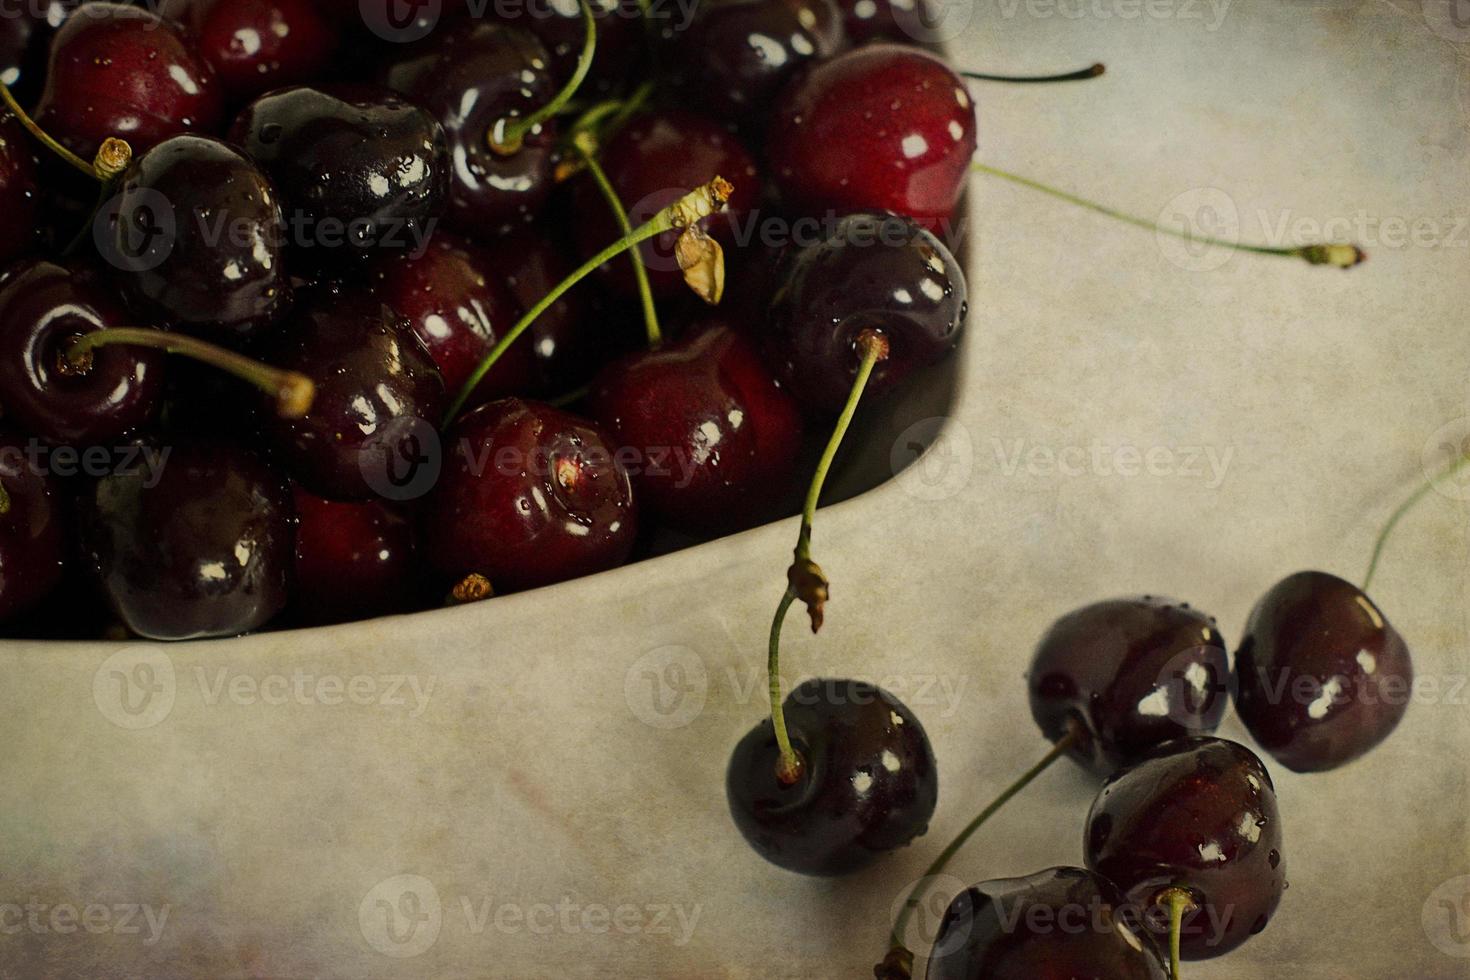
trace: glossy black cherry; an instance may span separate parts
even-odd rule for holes
[[[767,146],[772,176],[788,204],[807,211],[877,209],[905,214],[938,231],[956,208],[976,147],[976,112],[963,79],[938,57],[905,45],[876,44],[859,48],[820,64],[796,80],[782,93]]]
[[[1067,755],[1103,778],[1162,742],[1192,734],[1208,734],[1216,728],[1229,704],[1230,670],[1226,644],[1213,618],[1187,604],[1155,596],[1108,600],[1087,605],[1058,619],[1042,638],[1034,654],[1027,678],[1032,715],[1047,738],[1055,743],[1074,729],[1077,733]]]
[[[114,268],[123,291],[136,308],[165,323],[223,342],[259,334],[274,324],[292,304],[292,290],[285,263],[285,230],[280,200],[269,178],[248,158],[227,143],[208,137],[184,134],[166,140],[134,160],[120,178],[118,193],[97,220],[97,245],[103,259]]]
[[[428,489],[414,484],[415,477],[431,472],[421,467],[445,407],[445,386],[433,362],[404,320],[372,294],[336,284],[317,288],[306,297],[264,350],[265,360],[280,368],[302,372],[314,382],[317,394],[308,414],[298,419],[269,418],[264,423],[267,436],[297,481],[313,492],[333,500],[412,499]]]
[[[487,577],[498,593],[538,587],[615,567],[627,560],[637,535],[638,511],[631,482],[615,452],[616,445],[609,433],[593,422],[540,403],[513,398],[490,402],[462,417],[446,434],[448,450],[443,472],[424,509],[425,558],[450,582],[474,573]]]
[[[226,440],[171,439],[146,443],[152,462],[142,459],[99,480],[80,502],[83,555],[114,611],[132,632],[149,639],[178,640],[237,635],[262,627],[286,606],[294,546],[294,509],[287,481],[253,452]]]
[[[660,349],[632,354],[608,364],[595,378],[589,393],[589,408],[623,447],[638,453],[634,476],[640,499],[663,523],[693,534],[708,535],[746,526],[769,514],[792,483],[803,430],[797,403],[778,384],[748,338],[722,322],[711,321]]]
[[[212,67],[228,101],[237,106],[269,90],[305,82],[321,74],[328,66],[337,43],[337,28],[312,0],[163,0],[158,13],[187,27],[202,59]]]
[[[788,250],[775,276],[778,288],[769,306],[766,351],[777,376],[796,397],[816,412],[834,415],[844,405],[861,362],[856,339],[865,329],[877,330],[889,343],[889,354],[873,371],[864,397],[882,395],[918,370],[945,358],[958,343],[968,311],[965,278],[957,260],[937,237],[910,219],[890,213],[859,212],[835,220],[818,239]]]
[[[233,124],[230,137],[267,173],[282,199],[295,255],[318,264],[332,258],[363,258],[383,252],[421,253],[446,202],[450,165],[443,129],[431,114],[391,92],[368,87],[333,89],[297,86],[265,94],[247,106]]]
[[[551,100],[557,89],[545,47],[530,32],[488,21],[473,21],[442,32],[420,49],[391,65],[385,76],[388,86],[434,114],[444,127],[452,163],[447,220],[463,233],[486,238],[531,221],[551,191],[556,127],[552,122],[527,136],[520,151],[504,156],[490,149],[487,137],[505,120],[528,116]]]
[[[414,582],[415,536],[413,521],[384,501],[346,502],[329,501],[295,485],[293,492],[298,524],[296,535],[291,606],[295,619],[312,624],[343,622],[392,614],[411,608],[418,593]]]
[[[1366,594],[1354,584],[1324,572],[1306,571],[1287,576],[1262,597],[1253,609],[1236,656],[1236,705],[1239,715],[1259,745],[1280,763],[1299,773],[1334,769],[1363,755],[1384,740],[1400,722],[1411,698],[1414,676],[1410,652],[1401,635]]]
[[[812,678],[794,688],[783,703],[787,727],[804,766],[795,783],[786,786],[777,776],[779,750],[770,718],[762,721],[737,744],[727,770],[726,787],[730,811],[739,830],[759,854],[780,867],[807,875],[834,876],[857,870],[887,852],[907,844],[926,831],[937,801],[938,783],[934,757],[925,731],[909,709],[889,692],[863,681]]]
[[[62,581],[67,553],[67,538],[64,499],[42,465],[32,463],[32,457],[27,452],[29,439],[12,426],[0,427],[0,623],[14,619],[44,599]]]
[[[947,908],[928,957],[927,980],[1078,980],[1083,977],[1111,980],[1169,980],[1169,972],[1160,951],[1148,934],[1137,929],[1118,889],[1104,877],[1079,867],[1056,867],[1022,877],[982,881],[959,894]]]
[[[89,3],[73,9],[52,40],[45,86],[34,114],[38,123],[52,136],[89,162],[103,141],[113,136],[127,140],[137,156],[171,136],[188,131],[211,133],[220,127],[224,103],[217,78],[182,28],[145,8],[112,3]]]
[[[743,119],[762,124],[783,84],[807,65],[831,58],[846,46],[841,16],[833,0],[704,0],[696,6],[693,20],[686,27],[667,21],[659,25],[676,81],[687,89],[689,96],[703,103],[715,117]]]
[[[134,325],[108,282],[86,269],[66,267],[46,260],[30,260],[12,269],[0,284],[0,386],[7,415],[31,433],[55,443],[83,447],[115,441],[154,420],[163,398],[164,352],[132,346],[108,346],[96,350],[87,369],[80,371],[63,362],[67,347],[74,338],[94,331]]]
[[[1206,736],[1192,736],[1164,744],[1107,781],[1088,813],[1084,843],[1087,867],[1115,883],[1141,912],[1143,923],[1166,943],[1169,930],[1158,903],[1170,887],[1187,891],[1194,906],[1184,913],[1180,944],[1181,958],[1195,960],[1225,955],[1265,928],[1286,888],[1281,821],[1272,779],[1253,752],[1234,742]]]

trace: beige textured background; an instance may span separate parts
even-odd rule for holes
[[[817,555],[836,581],[828,626],[819,639],[789,631],[788,674],[845,673],[881,680],[909,702],[931,734],[943,780],[935,826],[918,845],[851,879],[815,883],[764,865],[737,836],[724,809],[723,770],[731,745],[760,715],[762,641],[795,527],[791,522],[577,583],[462,610],[331,630],[161,649],[0,645],[0,976],[859,978],[882,951],[890,907],[945,839],[1044,747],[1025,706],[1021,676],[1033,642],[1054,616],[1097,597],[1143,591],[1170,593],[1213,611],[1232,644],[1254,599],[1283,574],[1312,566],[1360,578],[1377,525],[1433,462],[1470,434],[1470,199],[1470,7],[1433,3],[1134,0],[978,0],[954,48],[968,66],[1021,71],[1108,62],[1105,80],[1060,89],[978,87],[984,158],[1148,214],[1190,215],[1208,229],[1234,215],[1245,240],[1329,220],[1374,253],[1351,274],[1229,253],[1194,254],[1007,184],[974,184],[973,315],[956,415],[927,467],[821,515]],[[1414,648],[1420,675],[1436,679],[1393,738],[1361,764],[1310,778],[1277,771],[1291,887],[1271,927],[1228,959],[1189,966],[1190,979],[1470,977],[1470,838],[1465,762],[1470,739],[1465,485],[1432,495],[1395,538],[1374,594]],[[962,882],[1080,861],[1080,829],[1093,787],[1076,769],[1058,767],[1003,813],[954,864]],[[331,703],[350,690],[382,696],[398,674],[431,689],[425,706]],[[121,711],[115,672],[143,680],[141,662],[161,688],[140,716]],[[91,930],[45,913],[21,926],[5,905],[33,902],[92,910]],[[1118,446],[1157,451],[1155,474],[1119,475]],[[298,670],[313,678],[302,701],[273,697]],[[144,907],[167,918],[155,942],[140,907]]]

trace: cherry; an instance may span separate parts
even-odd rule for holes
[[[791,483],[801,443],[801,418],[795,401],[776,383],[749,339],[721,321],[712,321],[662,349],[633,354],[608,364],[596,377],[589,392],[590,412],[612,432],[620,445],[638,451],[634,477],[641,502],[670,527],[704,535],[745,526],[767,513]]]
[[[926,47],[933,47],[920,42],[933,35],[933,18],[926,0],[837,0],[845,33],[854,46],[877,41]]]
[[[433,359],[448,390],[458,390],[522,311],[502,277],[504,271],[484,248],[446,232],[435,233],[422,253],[387,257],[374,267],[376,295],[408,322]],[[537,382],[535,356],[530,343],[524,340],[511,346],[476,388],[472,404],[531,389]]]
[[[818,63],[840,52],[846,43],[840,14],[833,0],[705,0],[696,7],[694,17],[684,31],[668,25],[662,28],[676,81],[705,104],[716,117],[763,120],[784,83],[809,63]]]
[[[797,686],[786,699],[783,712],[801,763],[795,780],[787,781],[777,774],[781,750],[770,719],[764,720],[737,743],[727,771],[726,787],[731,813],[739,830],[758,853],[780,867],[807,875],[832,876],[851,872],[924,834],[937,802],[937,770],[928,737],[911,711],[890,693],[871,684],[854,680],[810,679]]]
[[[283,219],[280,202],[268,177],[238,150],[214,138],[183,134],[166,140],[135,159],[119,179],[118,194],[98,219],[99,253],[117,270],[121,286],[135,305],[163,321],[227,339],[257,334],[274,323],[289,307],[293,296],[282,253]]]
[[[1306,571],[1288,576],[1269,590],[1254,607],[1236,656],[1236,705],[1239,715],[1260,746],[1286,767],[1300,773],[1334,769],[1368,752],[1391,733],[1405,714],[1414,679],[1409,649],[1399,633],[1363,591],[1351,583],[1324,572]]]
[[[265,424],[267,436],[286,462],[293,477],[310,491],[334,500],[362,500],[378,495],[413,494],[412,487],[396,487],[392,479],[402,463],[420,459],[442,414],[445,395],[443,381],[426,351],[405,322],[376,297],[330,284],[309,295],[265,348],[270,362],[301,372],[314,382],[317,394],[309,412],[299,418],[270,418]]]
[[[14,91],[28,96],[32,94],[43,74],[45,41],[48,33],[44,20],[33,9],[10,10],[0,21],[0,82]]]
[[[473,21],[450,29],[424,50],[405,56],[387,69],[387,85],[432,112],[444,126],[452,162],[448,220],[466,235],[487,236],[502,233],[513,226],[530,222],[550,191],[556,129],[553,121],[528,134],[518,151],[504,155],[491,148],[490,141],[508,121],[527,116],[549,101],[555,90],[548,53],[533,34],[497,23]]]
[[[627,560],[636,537],[638,514],[630,478],[614,452],[612,437],[594,423],[540,403],[513,398],[487,403],[461,418],[447,433],[449,448],[443,472],[424,508],[425,556],[434,569],[455,580],[474,574],[485,576],[499,593],[533,588],[615,567]]]
[[[19,122],[11,115],[0,116],[0,267],[6,266],[35,247],[39,241],[40,215],[37,163],[30,139]],[[0,23],[8,22],[0,16]]]
[[[1193,960],[1222,956],[1265,928],[1286,887],[1280,820],[1273,782],[1260,760],[1242,745],[1214,737],[1191,736],[1164,744],[1106,782],[1088,814],[1085,838],[1086,867],[1114,882],[1143,913],[1143,922],[1157,933],[1168,934],[1155,910],[1187,898],[1178,932],[1180,956]]]
[[[1152,938],[1131,924],[1125,900],[1112,883],[1096,873],[1079,868],[1055,867],[1022,877],[982,881],[956,896],[943,915],[927,967],[927,980],[1074,980],[1085,977],[1112,980],[1168,980],[1170,975]],[[879,977],[908,976],[907,970],[901,973],[878,973]]]
[[[859,212],[835,220],[820,238],[789,249],[774,280],[781,284],[770,304],[766,350],[779,378],[797,398],[818,413],[835,413],[847,398],[860,364],[857,339],[865,331],[878,331],[889,344],[888,354],[874,368],[867,390],[878,395],[893,388],[919,368],[941,360],[957,345],[967,313],[967,288],[959,263],[939,239],[910,219],[892,214]]]
[[[212,69],[201,59],[181,28],[146,9],[113,3],[89,3],[74,9],[52,39],[46,82],[36,110],[37,123],[85,160],[91,160],[105,139],[119,136],[140,154],[169,137],[185,131],[214,132],[220,124],[223,111],[222,94]]]
[[[62,501],[52,480],[40,469],[32,465],[25,452],[27,439],[11,427],[0,429],[0,623],[10,620],[42,601],[61,581],[65,566],[66,545]]]
[[[790,85],[781,96],[770,132],[768,152],[773,177],[783,196],[805,211],[874,209],[906,214],[934,231],[955,211],[976,146],[976,114],[963,80],[942,59],[911,47],[878,44],[859,48],[818,65]]]
[[[361,257],[380,251],[421,251],[446,200],[450,165],[443,130],[434,116],[392,93],[366,88],[324,90],[301,86],[271,92],[253,101],[234,122],[230,135],[268,175],[284,200],[298,253],[321,261],[323,255]]]
[[[243,634],[266,624],[285,606],[293,552],[294,514],[289,487],[283,478],[253,453],[222,440],[171,439],[169,443],[147,442],[155,463],[126,466],[100,479],[80,503],[83,555],[116,613],[132,632],[152,640],[178,640]]]
[[[725,247],[731,246],[760,197],[761,178],[753,157],[726,128],[706,118],[683,110],[664,110],[634,117],[607,140],[597,159],[635,226],[717,173],[735,185],[726,213],[706,218],[701,226]],[[590,257],[622,232],[591,178],[583,178],[576,187],[574,229],[581,256]],[[638,246],[655,296],[666,299],[684,292],[685,287],[674,253],[678,232],[670,231]],[[628,261],[619,261],[604,267],[610,281],[626,295],[635,295],[636,284]]]
[[[320,74],[329,63],[337,41],[336,29],[311,0],[164,0],[158,11],[162,16],[189,27],[201,56],[212,67],[228,99],[237,105],[270,90],[304,82]]]
[[[1213,732],[1228,706],[1230,670],[1225,643],[1212,618],[1186,604],[1151,596],[1104,601],[1085,606],[1059,618],[1042,638],[1033,657],[1028,677],[1032,715],[1045,736],[1054,743],[1073,732],[1068,753],[1076,762],[1105,777],[1158,744],[1180,736]]]
[[[606,93],[622,80],[634,75],[641,50],[644,22],[638,0],[590,0],[596,22],[596,51],[587,80],[587,88]],[[576,68],[584,41],[584,28],[579,2],[575,0],[549,0],[534,8],[492,3],[485,16],[531,32],[542,42],[550,55],[552,74],[562,84],[571,78]]]
[[[414,527],[411,521],[380,500],[359,503],[327,501],[295,485],[294,500],[299,522],[296,535],[292,605],[297,617],[308,623],[335,623],[389,614],[407,609],[414,594]]]
[[[7,414],[30,432],[55,443],[83,446],[108,443],[152,421],[161,402],[164,352],[131,346],[109,346],[97,351],[86,369],[76,370],[64,360],[68,344],[77,336],[123,326],[131,322],[110,289],[88,270],[63,267],[50,261],[32,260],[12,270],[0,285],[0,384]]]

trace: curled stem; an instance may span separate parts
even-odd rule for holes
[[[191,336],[146,328],[114,328],[94,331],[75,337],[65,349],[58,367],[64,374],[83,375],[91,370],[93,353],[98,348],[113,344],[140,346],[181,354],[231,374],[261,389],[275,399],[277,413],[284,418],[298,418],[309,412],[315,391],[314,383],[307,377],[297,372],[279,369]]]
[[[1150,220],[1125,213],[1034,180],[979,162],[971,164],[974,171],[992,176],[1036,190],[1072,204],[1136,226],[1174,237],[1195,244],[1211,245],[1256,254],[1299,258],[1313,265],[1327,265],[1346,270],[1366,260],[1366,252],[1357,245],[1333,243],[1319,243],[1293,247],[1288,246],[1278,247],[1246,244],[1195,234],[1191,231],[1171,228]]]
[[[504,353],[546,309],[555,304],[566,292],[601,266],[631,248],[666,231],[677,228],[681,229],[724,208],[733,189],[727,181],[717,176],[708,183],[692,191],[659,212],[648,221],[590,258],[554,287],[523,315],[487,354],[459,391],[446,415],[446,425],[452,422],[464,408],[476,387]]]
[[[589,131],[582,131],[574,134],[572,143],[580,158],[582,166],[587,170],[606,202],[616,221],[620,232],[625,236],[630,235],[633,230],[628,214],[617,193],[600,164],[596,159],[595,140]],[[628,253],[632,265],[645,323],[647,338],[650,347],[657,347],[662,341],[660,326],[649,280],[641,249],[633,248]]]
[[[1422,484],[1405,500],[1395,510],[1380,531],[1374,546],[1368,567],[1365,573],[1362,588],[1364,594],[1368,591],[1377,569],[1387,541],[1403,517],[1428,494],[1435,484],[1454,475],[1470,463],[1470,455],[1462,453]]]
[[[492,151],[503,156],[509,156],[519,152],[523,145],[525,137],[537,128],[560,113],[573,97],[589,73],[595,53],[597,30],[591,0],[579,0],[584,29],[583,46],[573,73],[561,90],[546,104],[526,117],[501,119],[487,134],[487,143]]]

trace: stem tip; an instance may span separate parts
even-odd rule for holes
[[[890,949],[883,961],[874,967],[874,977],[878,980],[911,980],[914,957],[914,953],[900,946]]]
[[[301,418],[308,413],[314,400],[315,386],[310,378],[297,372],[288,371],[283,373],[277,394],[277,412],[280,417],[288,419]]]

